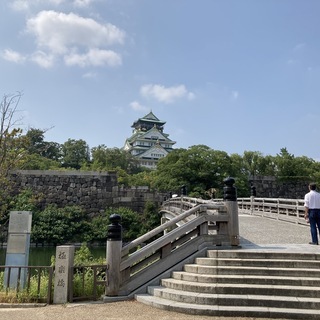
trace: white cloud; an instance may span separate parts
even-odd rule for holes
[[[18,52],[14,51],[10,49],[6,49],[2,54],[2,58],[8,61],[18,63],[23,63],[26,59],[27,58]]]
[[[97,67],[98,66],[103,66],[107,65],[112,67],[121,65],[122,63],[121,57],[113,51],[108,50],[90,49],[87,53],[83,54],[72,53],[64,57],[65,62],[67,66],[72,66],[77,65],[81,67],[93,66]]]
[[[49,68],[53,66],[54,62],[54,56],[51,54],[46,54],[45,52],[41,51],[35,51],[37,52],[33,53],[30,59],[30,60],[34,62],[40,66],[44,68]]]
[[[106,49],[112,45],[123,44],[125,37],[125,32],[110,23],[102,24],[90,18],[85,18],[73,13],[66,14],[62,12],[57,12],[52,11],[41,11],[35,16],[27,20],[26,25],[26,32],[35,38],[36,49],[34,53],[28,55],[28,60],[32,61],[44,68],[48,68],[53,66],[55,62],[62,60],[68,66],[75,66],[86,67],[90,66],[101,67],[107,66],[112,67],[123,65],[121,55],[113,50]],[[18,63],[27,59],[27,55],[24,56],[17,52],[8,49],[3,53],[3,58],[9,61]],[[57,4],[64,0],[50,0]],[[87,5],[92,1],[80,1]],[[24,1],[20,1],[19,4],[21,7]]]
[[[90,18],[84,18],[72,13],[66,14],[61,12],[49,11],[41,11],[36,17],[32,18],[27,21],[27,31],[35,36],[38,47],[46,48],[55,53],[62,54],[66,53],[71,47],[84,47],[88,48],[95,47],[103,47],[114,44],[123,43],[125,35],[125,33],[112,24],[101,24]]]
[[[13,10],[20,11],[24,11],[29,9],[29,5],[28,1],[24,0],[15,0],[17,1],[12,1],[10,4],[10,5]]]
[[[150,97],[155,99],[161,102],[167,103],[171,103],[180,98],[186,98],[190,100],[195,98],[195,96],[192,92],[188,92],[185,86],[184,85],[180,85],[171,87],[167,87],[167,88],[161,85],[158,85],[148,84],[141,87],[140,92],[142,96],[148,98]]]
[[[12,9],[16,11],[25,11],[29,10],[34,7],[48,5],[58,6],[64,4],[68,4],[69,0],[12,0],[9,5]],[[95,1],[93,0],[75,0],[71,2],[73,6],[82,8],[87,7],[92,3]]]
[[[89,73],[86,73],[82,75],[82,78],[87,79],[94,79],[98,77],[97,73],[91,72],[87,72]]]
[[[86,7],[90,5],[93,1],[94,0],[75,0],[74,3],[75,6],[78,7]]]
[[[130,106],[133,110],[138,111],[142,111],[146,112],[149,111],[149,108],[140,104],[139,102],[135,101],[134,101],[130,103]]]

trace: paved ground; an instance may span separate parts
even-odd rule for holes
[[[103,320],[150,320],[220,320],[225,319],[242,320],[254,320],[257,318],[236,318],[200,316],[189,315],[157,309],[134,301],[127,301],[125,302],[116,302],[103,304],[99,303],[73,304],[32,308],[7,308],[3,306],[0,309],[0,320],[7,320]],[[255,248],[259,248],[262,250],[285,250],[309,252],[319,252],[320,247],[308,245],[310,238],[309,226],[305,226],[246,215],[240,215],[240,227],[241,243],[246,249]]]

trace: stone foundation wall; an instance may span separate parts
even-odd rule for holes
[[[156,192],[151,190],[147,187],[140,186],[136,187],[122,188],[124,187],[115,186],[113,189],[113,207],[129,207],[133,210],[137,212],[143,212],[144,208],[146,202],[151,202],[156,203],[159,207],[167,195],[163,193]]]
[[[16,195],[21,190],[26,188],[30,189],[36,194],[41,195],[41,200],[40,204],[41,210],[50,204],[55,204],[59,207],[63,207],[69,205],[79,205],[89,214],[96,214],[100,212],[104,212],[106,208],[113,207],[128,207],[137,212],[142,212],[147,201],[153,202],[160,205],[166,195],[150,191],[148,187],[137,187],[123,188],[118,186],[117,177],[117,173],[107,172],[90,172],[68,171],[60,171],[22,170],[11,172],[10,179],[14,182]]]
[[[304,180],[282,181],[278,181],[275,177],[269,176],[257,176],[253,177],[250,177],[249,182],[256,187],[256,196],[262,198],[275,198],[298,199],[303,199],[305,194],[309,191],[308,186],[311,181]]]
[[[117,174],[105,172],[103,173],[97,172],[57,171],[25,170],[11,172],[11,179],[15,184],[15,192],[26,188],[30,189],[36,194],[41,195],[41,201],[40,206],[43,208],[50,204],[56,204],[60,207],[68,205],[78,205],[82,207],[89,213],[97,213],[104,210],[108,206],[112,205],[112,189],[117,183]]]
[[[117,178],[117,174],[112,172],[89,172],[67,171],[20,170],[11,172],[11,179],[15,185],[15,193],[22,189],[29,188],[36,194],[41,195],[41,201],[40,205],[42,209],[51,204],[55,204],[61,207],[69,205],[80,205],[89,215],[104,212],[106,208],[113,207],[127,207],[137,212],[142,213],[146,202],[151,201],[159,206],[168,195],[164,193],[159,193],[151,190],[147,187],[132,187],[126,188],[118,186]],[[310,181],[297,181],[285,182],[277,181],[275,177],[257,176],[249,178],[249,183],[253,184],[256,188],[256,197],[267,198],[280,198],[303,199],[308,190],[308,185]]]

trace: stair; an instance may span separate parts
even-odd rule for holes
[[[186,264],[183,271],[174,271],[171,278],[161,280],[161,286],[149,286],[147,294],[139,294],[135,296],[137,301],[163,309],[197,315],[207,315],[211,316],[281,318],[286,319],[320,319],[320,253],[266,252],[247,250],[208,250],[206,258],[196,258],[194,264]]]

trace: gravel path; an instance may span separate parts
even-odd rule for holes
[[[188,315],[171,311],[163,310],[151,307],[135,301],[128,301],[124,302],[116,302],[104,304],[71,304],[63,306],[60,305],[56,306],[52,305],[41,308],[26,308],[8,309],[0,308],[0,319],[3,320],[223,320],[221,319],[230,320],[255,320],[259,318],[228,317],[217,317]]]

